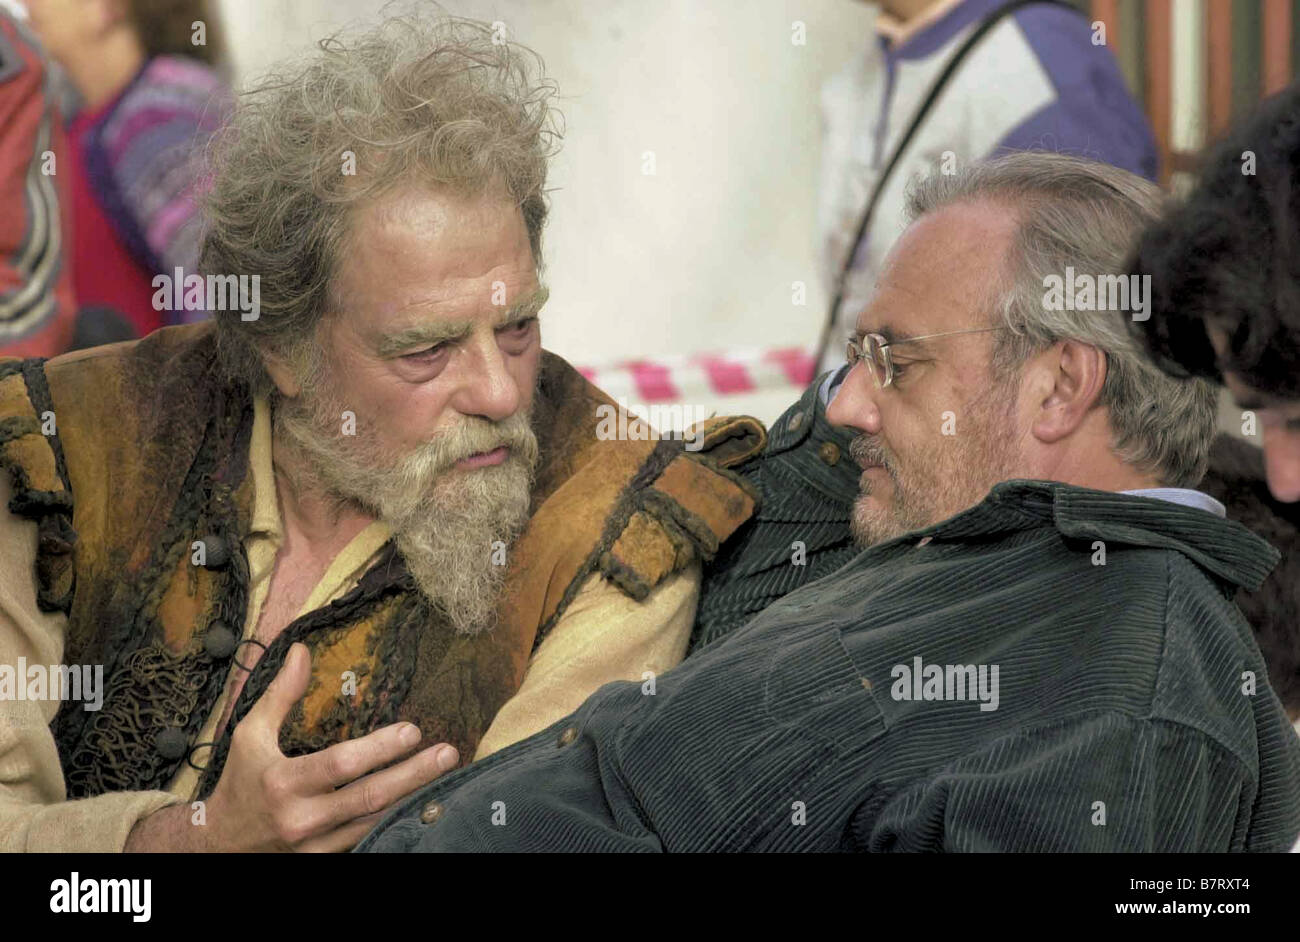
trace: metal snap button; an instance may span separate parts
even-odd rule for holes
[[[167,759],[172,760],[179,758],[186,753],[188,744],[187,737],[181,728],[171,727],[161,731],[156,738],[155,745],[158,753]]]
[[[204,634],[203,644],[205,652],[214,659],[224,659],[229,657],[234,651],[238,645],[238,639],[233,631],[227,625],[220,621],[214,621]]]
[[[208,534],[200,538],[204,548],[204,567],[210,569],[220,569],[226,566],[230,558],[230,548],[228,542],[223,538],[215,534]]]
[[[420,815],[421,822],[427,825],[435,823],[441,816],[443,812],[443,806],[438,801],[431,801],[423,809]]]

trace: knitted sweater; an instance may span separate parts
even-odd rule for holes
[[[211,136],[223,125],[232,103],[230,90],[216,71],[194,59],[159,55],[148,62],[86,136],[84,166],[97,200],[133,257],[149,272],[173,277],[177,267],[187,275],[197,271],[201,242],[199,201],[205,185],[202,158]],[[170,311],[167,324],[202,319],[206,311]]]

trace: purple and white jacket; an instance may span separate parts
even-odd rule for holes
[[[1157,148],[1148,123],[1129,92],[1114,57],[1104,45],[1093,45],[1093,29],[1084,17],[1061,7],[1030,5],[1004,18],[972,49],[934,105],[886,185],[870,227],[856,251],[832,341],[848,334],[870,296],[885,254],[905,226],[904,197],[909,180],[941,167],[944,153],[951,151],[957,165],[1012,150],[1050,150],[1106,162],[1154,180],[1157,172]],[[862,213],[882,168],[941,70],[972,29],[1005,0],[962,0],[894,47],[882,35],[823,86],[821,101],[824,131],[821,192],[818,217],[820,274],[829,293],[848,253]],[[843,363],[842,345],[832,342],[821,370]]]
[[[202,237],[201,197],[208,183],[202,158],[211,138],[224,124],[233,107],[233,94],[218,71],[193,58],[162,55],[151,58],[89,133],[83,159],[97,198],[128,248],[148,271],[170,273],[178,267],[188,273],[197,271]],[[180,322],[204,318],[207,312],[182,311],[175,315]]]

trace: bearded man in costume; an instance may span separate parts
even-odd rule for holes
[[[200,290],[226,289],[256,275],[256,304],[218,304],[215,322],[163,330],[141,340],[52,359],[0,360],[0,637],[0,665],[33,665],[8,674],[28,694],[31,669],[103,679],[94,704],[67,684],[29,696],[0,696],[0,848],[20,850],[346,850],[397,802],[442,773],[548,727],[612,679],[640,680],[677,664],[688,644],[703,561],[754,511],[755,489],[726,469],[761,450],[764,431],[750,420],[715,421],[687,451],[680,440],[602,441],[598,409],[613,403],[541,344],[538,315],[548,293],[539,277],[552,94],[532,55],[472,21],[393,19],[357,37],[335,40],[245,97],[215,156]]]

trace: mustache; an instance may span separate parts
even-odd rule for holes
[[[451,428],[442,430],[417,450],[418,459],[437,474],[448,470],[461,460],[502,447],[510,449],[512,459],[522,459],[530,467],[536,460],[538,448],[536,437],[531,426],[531,414],[520,411],[503,420],[495,422],[475,417],[466,417]]]
[[[877,439],[865,434],[860,434],[851,440],[849,450],[851,458],[861,466],[881,466],[892,476],[896,467],[892,456]]]

